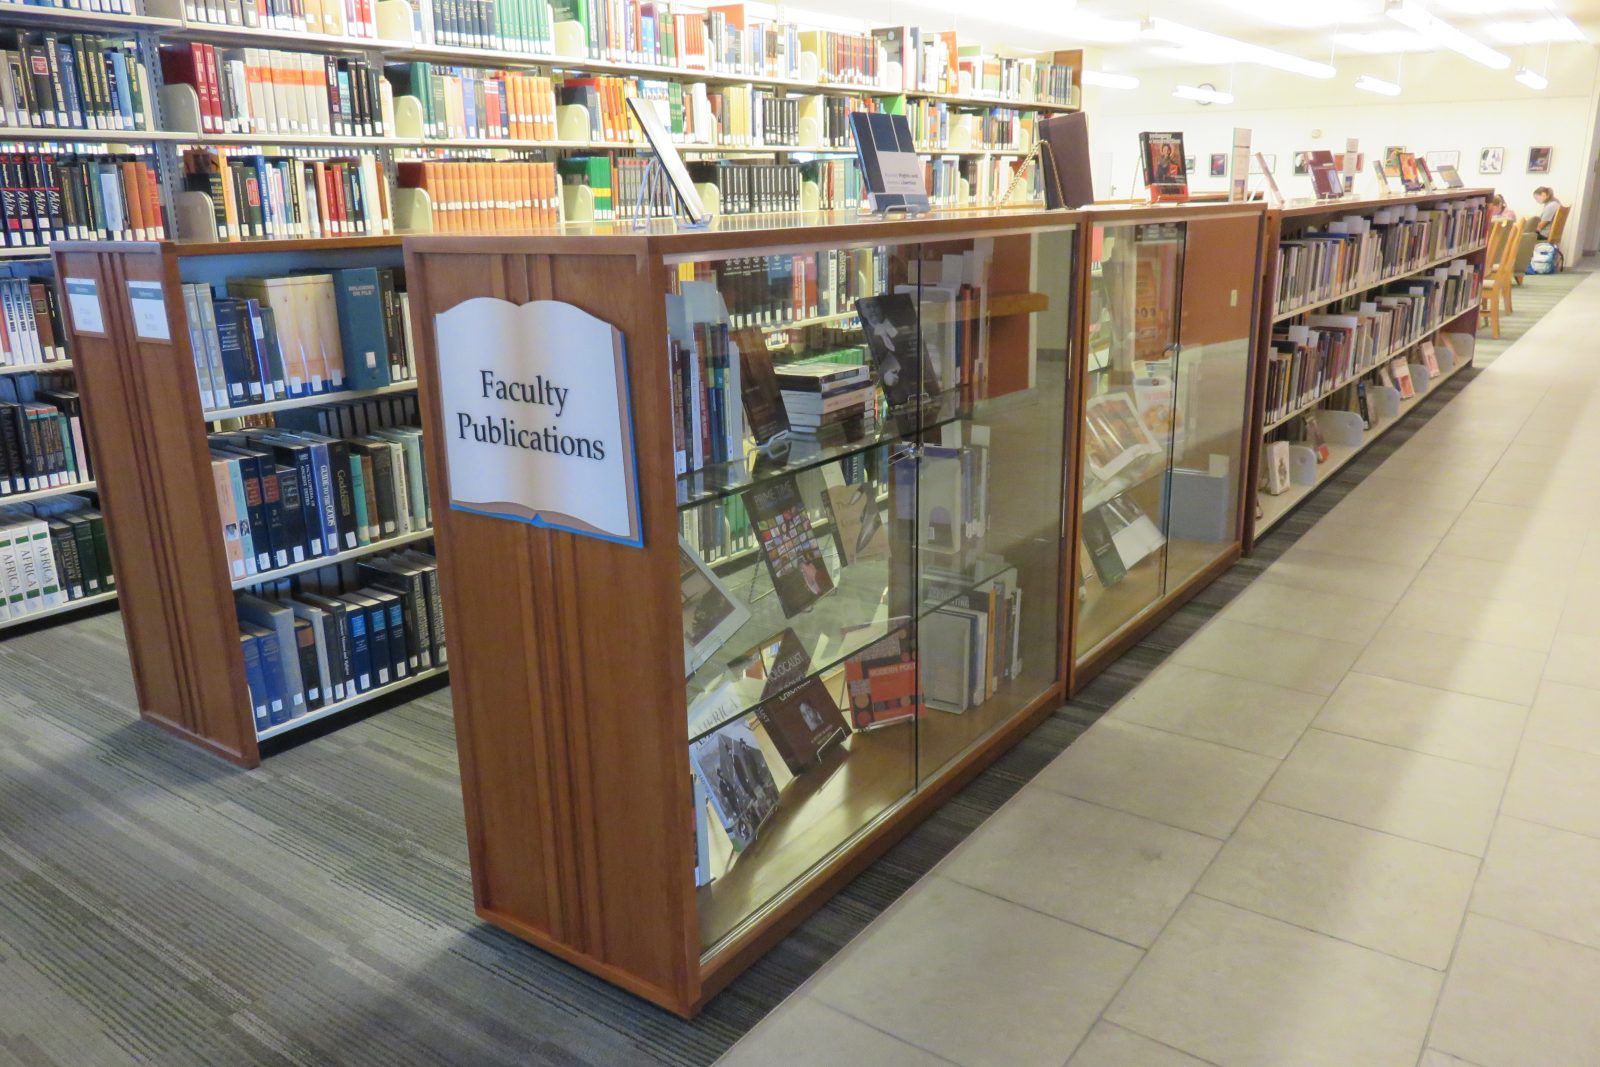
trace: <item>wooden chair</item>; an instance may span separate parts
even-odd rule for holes
[[[1511,314],[1510,291],[1518,225],[1515,220],[1504,219],[1491,223],[1484,260],[1485,267],[1480,310],[1488,315],[1493,338],[1500,339],[1500,320],[1502,304],[1507,314]]]
[[[1537,233],[1538,215],[1527,215],[1518,220],[1519,227],[1515,239],[1515,251],[1513,257],[1512,282],[1518,287],[1522,286],[1535,249],[1540,239]]]
[[[1570,211],[1570,206],[1562,205],[1558,210],[1553,220],[1547,240],[1559,249],[1566,221]],[[1564,256],[1562,263],[1564,269]]]

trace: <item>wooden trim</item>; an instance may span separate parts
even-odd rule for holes
[[[1495,190],[1491,188],[1465,188],[1456,190],[1448,190],[1359,199],[1320,201],[1272,209],[1272,213],[1282,218],[1302,218],[1326,215],[1338,215],[1371,211],[1393,206],[1415,205],[1476,197],[1490,198]]]
[[[1274,302],[1276,275],[1275,263],[1283,233],[1282,216],[1270,212],[1265,222],[1258,276],[1257,336],[1256,340],[1257,358],[1249,418],[1250,438],[1247,444],[1248,465],[1245,470],[1242,539],[1245,555],[1254,551],[1256,539],[1258,488],[1262,461],[1268,364],[1267,353],[1274,324],[1275,312]]]
[[[1075,672],[1069,696],[1075,696],[1092,680],[1202,591],[1241,558],[1240,546],[1234,543],[1222,556],[1192,576],[1182,585],[1135,619],[1121,632],[1108,640],[1086,656]]]

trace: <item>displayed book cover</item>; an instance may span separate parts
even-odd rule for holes
[[[1375,160],[1372,163],[1372,167],[1384,194],[1387,194],[1391,192],[1388,179],[1389,175],[1381,161]]]
[[[745,329],[737,332],[733,338],[739,354],[741,372],[740,385],[749,431],[758,445],[764,444],[791,428],[769,350],[761,330]]]
[[[917,664],[915,650],[908,630],[900,628],[869,646],[846,663],[847,689],[852,723],[855,729],[866,731],[917,718],[922,713],[918,697]]]
[[[825,752],[847,737],[850,731],[836,702],[820,678],[812,676],[765,701],[756,710],[756,714],[791,773],[798,775],[816,764]]]
[[[1140,414],[1133,398],[1124,392],[1111,392],[1090,399],[1086,405],[1085,428],[1086,455],[1091,472],[1099,479],[1108,480],[1132,463],[1142,457],[1161,454],[1162,450]]]
[[[1311,413],[1304,417],[1305,436],[1307,444],[1314,449],[1319,464],[1327,461],[1330,456],[1330,452],[1316,415]]]
[[[1415,386],[1410,373],[1409,365],[1404,358],[1394,360],[1390,366],[1395,386],[1398,390],[1402,399],[1409,399],[1416,395]]]
[[[905,292],[856,299],[855,307],[860,317],[875,372],[891,409],[903,407],[925,396],[936,396],[942,389],[923,346],[919,318],[913,298]]]
[[[1082,539],[1095,573],[1102,586],[1109,588],[1119,583],[1126,576],[1126,569],[1114,543],[1111,530],[1103,507],[1097,507],[1084,514],[1082,522]]]
[[[1290,446],[1288,441],[1279,440],[1268,443],[1264,452],[1263,475],[1265,491],[1270,495],[1281,495],[1291,487],[1290,458]]]
[[[1332,160],[1329,152],[1314,153],[1309,166],[1314,192],[1319,199],[1336,199],[1344,196],[1343,178]],[[1315,158],[1318,154],[1330,156],[1326,162]]]
[[[1086,114],[1080,111],[1047,116],[1039,121],[1039,139],[1042,144],[1043,188],[1048,209],[1068,208],[1075,209],[1094,202]]]
[[[1187,175],[1182,132],[1143,132],[1139,135],[1141,156],[1147,185],[1154,195],[1169,198],[1187,196]]]
[[[743,719],[730,722],[714,733],[690,744],[690,754],[694,768],[704,783],[713,808],[727,833],[735,851],[744,851],[752,843],[777,807],[780,792],[752,729]]]
[[[879,505],[875,483],[862,482],[849,485],[827,487],[824,496],[833,520],[833,531],[844,563],[849,566],[858,560],[883,558],[888,552],[888,530]]]
[[[1398,157],[1399,175],[1406,192],[1416,192],[1423,190],[1423,184],[1419,174],[1416,157],[1413,153],[1401,152]]]
[[[756,648],[748,656],[763,681],[762,699],[765,700],[794,684],[808,673],[812,660],[804,644],[792,628],[786,627],[782,632]]]
[[[1440,371],[1435,344],[1430,340],[1423,340],[1419,346],[1420,351],[1423,361],[1431,376],[1439,377]]]
[[[701,560],[696,552],[680,537],[680,586],[682,609],[686,676],[691,675],[704,663],[750,618],[749,610],[737,600],[716,575]]]
[[[930,204],[922,162],[906,115],[881,112],[851,111],[848,118],[860,165],[863,182],[873,210],[879,214],[891,211],[926,212]]]
[[[1452,189],[1464,188],[1464,182],[1455,166],[1442,165],[1437,168],[1438,177],[1444,182],[1446,187]]]
[[[1433,177],[1430,166],[1424,158],[1417,157],[1414,161],[1418,176],[1418,183],[1420,188],[1426,190],[1434,185]]]
[[[793,617],[834,588],[797,483],[793,476],[783,476],[754,486],[742,494],[752,526],[786,617]]]

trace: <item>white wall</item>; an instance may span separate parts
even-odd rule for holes
[[[1287,199],[1313,196],[1310,177],[1293,175],[1293,153],[1313,148],[1342,153],[1346,138],[1355,137],[1367,159],[1356,191],[1375,194],[1380,190],[1370,164],[1388,145],[1402,145],[1419,155],[1436,150],[1459,151],[1461,177],[1470,186],[1493,187],[1521,214],[1536,209],[1531,194],[1536,185],[1551,185],[1559,199],[1573,206],[1563,243],[1574,260],[1585,228],[1585,197],[1595,155],[1596,50],[1587,46],[1552,60],[1551,90],[1532,93],[1501,72],[1489,73],[1453,56],[1409,57],[1403,95],[1389,98],[1348,88],[1357,70],[1394,80],[1394,59],[1361,63],[1340,59],[1341,77],[1328,83],[1271,72],[1249,75],[1240,70],[1189,68],[1137,72],[1145,82],[1137,92],[1096,91],[1086,102],[1098,197],[1142,196],[1138,167],[1138,134],[1142,131],[1181,130],[1198,174],[1191,174],[1191,190],[1225,190],[1226,179],[1209,177],[1209,155],[1228,152],[1234,126],[1252,129],[1252,150],[1277,155],[1274,176]],[[1204,106],[1170,97],[1172,84],[1205,81],[1235,93],[1236,104]],[[1551,172],[1540,176],[1526,173],[1528,149],[1536,145],[1554,146]],[[1504,166],[1500,175],[1479,175],[1479,155],[1483,147],[1504,148]]]

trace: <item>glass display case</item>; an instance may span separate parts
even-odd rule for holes
[[[1260,212],[1251,211],[1233,216],[1092,221],[1090,278],[1081,435],[1081,478],[1074,655],[1080,666],[1102,659],[1141,622],[1168,605],[1197,578],[1240,552],[1242,472],[1249,415],[1250,364],[1255,304],[1254,266],[1260,239]]]
[[[688,766],[695,783],[696,864],[701,949],[708,954],[1062,680],[1062,518],[1075,229],[1066,225],[893,244],[804,245],[668,258],[667,333],[679,522]]]

